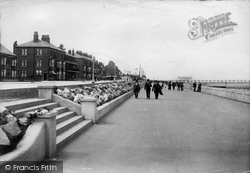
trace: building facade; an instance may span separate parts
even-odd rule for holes
[[[117,68],[114,62],[110,61],[106,68],[103,63],[96,60],[93,56],[88,54],[81,51],[74,51],[74,49],[66,51],[62,44],[58,47],[50,43],[50,39],[49,35],[42,35],[40,40],[39,37],[38,32],[34,32],[33,39],[31,41],[18,45],[16,40],[13,45],[13,50],[14,54],[7,50],[8,56],[5,53],[4,56],[1,55],[1,64],[2,62],[1,70],[2,78],[12,78],[21,81],[26,81],[35,80],[39,81],[44,80],[92,80],[93,78],[96,80],[102,80],[107,78],[106,74],[107,75],[117,76],[119,72],[118,66]],[[6,58],[2,60],[2,57],[11,57],[12,58]]]
[[[17,58],[15,54],[14,54],[0,43],[0,81],[12,81],[17,79]]]
[[[18,76],[17,76],[20,81],[28,80],[32,79],[41,80],[58,80],[59,76],[59,69],[60,67],[61,78],[62,80],[65,79],[65,67],[64,61],[65,55],[65,51],[57,47],[50,43],[49,35],[43,35],[40,41],[37,31],[35,32],[32,41],[23,44],[17,45],[16,41],[13,46],[14,48],[14,52],[17,57],[17,64],[18,68],[17,70]],[[60,66],[61,64],[61,69]]]

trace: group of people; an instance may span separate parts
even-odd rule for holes
[[[119,96],[132,90],[133,88],[133,86],[128,82],[122,82],[118,83],[102,84],[90,86],[78,86],[77,88],[71,89],[67,87],[66,86],[63,90],[59,89],[56,90],[55,93],[62,97],[66,99],[68,99],[76,103],[80,104],[80,103],[82,99],[91,97],[97,99],[97,106],[99,106]]]
[[[176,86],[178,91],[183,91],[184,87],[184,85],[183,81],[175,81],[177,82],[173,81],[174,82],[170,81],[165,84],[168,86],[168,90],[171,90],[171,87],[174,91],[175,90]]]
[[[163,95],[162,91],[163,85],[161,86],[157,80],[153,85],[153,87],[150,80],[148,79],[145,84],[144,87],[144,88],[146,91],[146,98],[149,99],[150,99],[150,96],[151,88],[155,95],[155,99],[158,99],[160,93],[161,96],[162,95]],[[138,80],[136,80],[136,81],[133,88],[134,90],[135,98],[137,99],[141,88],[139,82],[138,84]]]
[[[193,86],[193,91],[196,92],[201,92],[201,86],[202,86],[201,82],[198,83],[198,87],[196,91],[196,87],[197,87],[196,81],[194,81]]]

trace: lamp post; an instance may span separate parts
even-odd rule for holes
[[[92,75],[92,83],[95,83],[94,76],[94,67],[95,57],[93,55],[93,60],[92,58],[93,62]]]

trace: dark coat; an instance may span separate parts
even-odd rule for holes
[[[153,91],[156,93],[161,93],[161,91],[162,87],[158,84],[154,84],[152,90]]]
[[[134,92],[138,91],[139,93],[140,89],[140,85],[137,83],[135,83],[133,87]]]
[[[146,91],[150,91],[152,86],[150,82],[146,82],[144,88]]]

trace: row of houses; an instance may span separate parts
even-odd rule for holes
[[[105,79],[109,77],[117,77],[121,72],[112,60],[105,66],[102,62],[98,62],[93,55],[90,55],[81,51],[75,51],[74,49],[66,51],[62,43],[59,47],[58,47],[50,43],[50,39],[49,35],[42,35],[40,40],[39,37],[38,32],[34,32],[33,38],[34,39],[26,43],[18,44],[16,40],[13,45],[13,53],[5,47],[0,43],[0,81],[10,81],[17,80],[21,81],[34,80],[92,80],[94,75],[95,80],[101,80]]]

